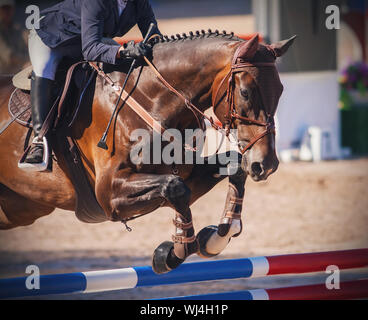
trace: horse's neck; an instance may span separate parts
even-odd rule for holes
[[[234,49],[233,42],[229,45],[229,41],[222,43],[215,39],[211,39],[215,41],[205,41],[196,40],[188,43],[160,44],[158,48],[154,49],[154,58],[153,62],[157,69],[162,75],[166,81],[197,107],[202,112],[211,107],[212,101],[212,89],[213,83],[217,75],[225,69],[230,63]],[[148,112],[157,116],[161,116],[161,120],[165,126],[174,128],[175,127],[187,128],[197,124],[197,121],[192,112],[187,112],[187,107],[182,99],[171,99],[169,95],[170,90],[161,83],[157,78],[154,72],[146,66],[141,73],[138,69],[131,76],[131,83],[139,101],[139,96],[152,101],[158,101],[158,97],[165,97],[165,103],[152,105],[148,104],[143,106]],[[102,93],[105,88],[103,79],[96,93],[101,99],[101,105],[112,104],[112,100]],[[115,72],[110,75],[115,82],[122,83],[126,76],[120,72]]]
[[[167,54],[163,56],[170,56],[172,60],[177,61],[177,63],[163,59],[157,59],[157,68],[163,70],[167,81],[172,85],[190,101],[196,105],[202,112],[210,107],[212,102],[211,89],[216,76],[228,65],[231,59],[232,48],[228,46],[229,42],[220,43],[215,41],[208,43],[201,43],[195,46],[195,41],[192,43],[188,42],[188,50],[173,50],[173,54]],[[183,102],[180,106],[184,107]]]

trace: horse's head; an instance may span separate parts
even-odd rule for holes
[[[286,52],[296,37],[275,44],[269,45],[259,44],[258,34],[250,40],[237,45],[235,51],[230,70],[222,81],[218,81],[215,90],[213,105],[214,105],[216,114],[228,130],[237,128],[237,136],[242,154],[242,169],[256,181],[266,180],[278,167],[279,162],[276,155],[274,117],[283,89],[275,64],[275,60]],[[226,99],[220,99],[219,91],[225,98],[225,83],[227,84]]]

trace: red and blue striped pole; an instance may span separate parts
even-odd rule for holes
[[[81,292],[85,293],[128,289],[137,287],[154,286],[229,279],[260,277],[279,274],[302,273],[325,271],[328,266],[335,265],[340,269],[360,268],[368,266],[368,249],[351,250],[317,253],[299,254],[226,260],[209,261],[183,264],[178,268],[164,275],[156,275],[149,266],[100,271],[93,271],[40,276],[40,289],[29,290],[26,286],[26,277],[6,279],[0,279],[0,299],[20,297]]]
[[[340,289],[328,289],[325,284],[317,284],[302,286],[267,289],[261,289],[241,291],[218,293],[198,295],[179,297],[160,299],[161,300],[344,300],[368,298],[368,279],[363,280],[358,280],[346,282],[340,282]]]

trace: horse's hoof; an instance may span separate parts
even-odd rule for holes
[[[158,246],[154,252],[152,259],[152,267],[153,271],[157,274],[163,274],[168,272],[178,267],[184,261],[176,257],[173,251],[174,247],[174,242],[167,241],[162,243]]]
[[[199,246],[198,252],[197,253],[200,257],[205,258],[211,258],[218,255],[219,254],[211,254],[206,251],[206,246],[208,241],[211,237],[214,234],[218,232],[218,227],[214,225],[213,225],[203,228],[197,235],[197,239]]]

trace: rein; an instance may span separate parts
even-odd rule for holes
[[[220,126],[216,125],[212,117],[208,117],[207,115],[194,105],[182,94],[167,82],[161,74],[153,64],[148,58],[144,56],[145,61],[157,77],[167,88],[181,99],[185,104],[188,109],[192,111],[200,127],[203,129],[201,122],[198,117],[197,112],[203,118],[201,119],[206,119],[210,122],[212,127],[217,130],[220,130],[221,128]]]
[[[213,98],[213,107],[215,107],[218,93],[225,83],[228,78],[226,98],[227,105],[224,117],[225,119],[225,135],[229,136],[231,127],[234,121],[237,120],[259,126],[265,127],[265,131],[254,137],[244,148],[240,149],[241,155],[250,149],[261,139],[270,134],[276,134],[274,118],[268,113],[266,122],[261,121],[242,116],[237,113],[235,107],[234,95],[235,85],[235,74],[246,71],[249,68],[275,67],[275,63],[258,63],[242,62],[238,63],[239,53],[241,45],[239,46],[234,55],[230,70],[226,76],[222,80]],[[144,60],[156,76],[163,84],[166,87],[184,102],[186,107],[193,113],[198,123],[199,127],[203,128],[200,118],[208,120],[213,128],[218,131],[223,131],[222,127],[218,126],[215,122],[212,117],[209,117],[169,83],[165,79],[150,60],[144,56]],[[137,102],[125,91],[123,93],[123,100],[154,130],[161,134],[165,134],[165,129]],[[111,85],[116,93],[121,90],[121,86],[117,84],[94,63],[89,62],[90,66]],[[172,140],[173,136],[168,138]]]

